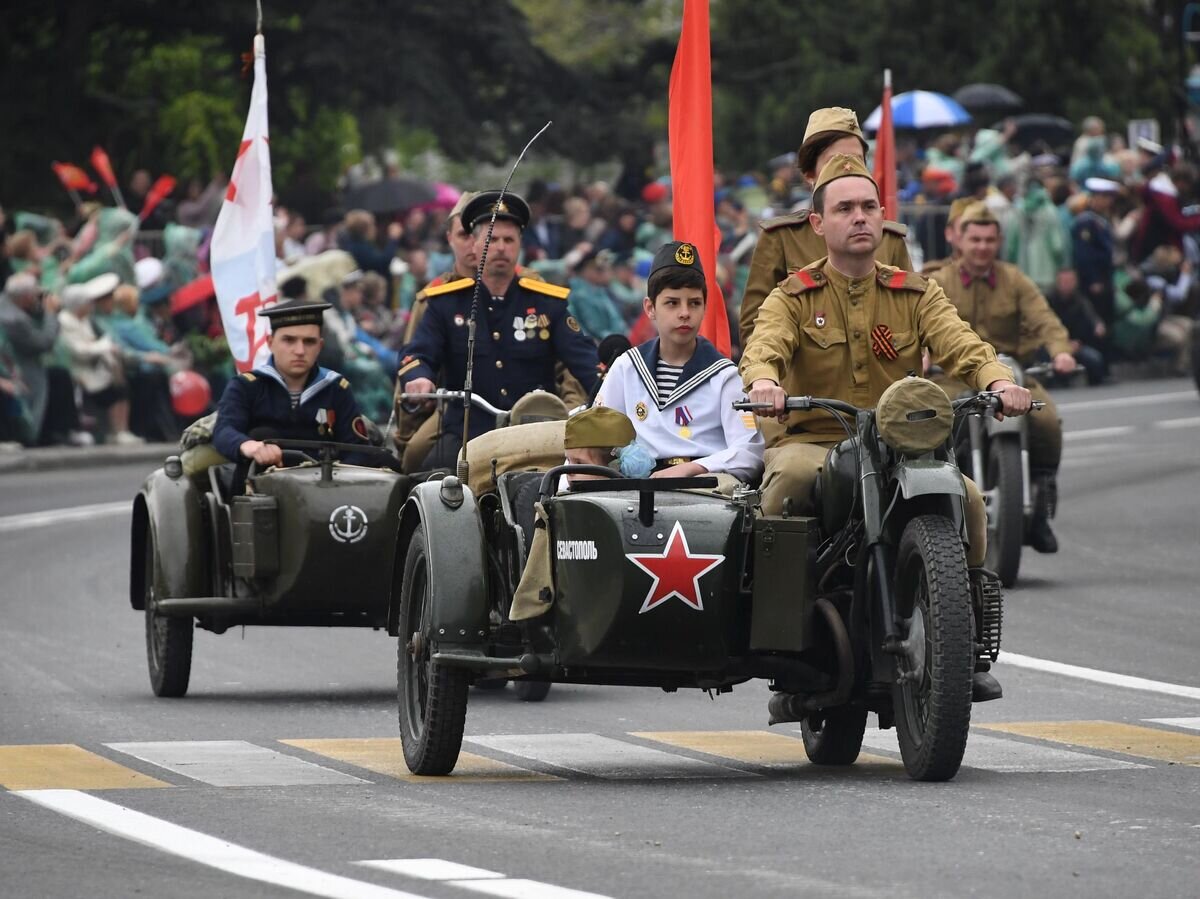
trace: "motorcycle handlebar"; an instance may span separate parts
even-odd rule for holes
[[[850,415],[858,414],[859,408],[851,404],[835,399],[809,396],[788,396],[785,401],[785,409],[789,411],[806,411],[819,407],[826,407]],[[734,401],[731,406],[737,411],[756,411],[774,409],[771,404],[746,401]]]
[[[432,393],[402,393],[398,395],[401,402],[415,402],[432,401],[441,404],[454,400],[464,400],[466,396],[466,391],[458,391],[440,389]],[[494,415],[503,414],[507,411],[495,407],[476,393],[472,392],[471,397],[472,405],[485,412]]]

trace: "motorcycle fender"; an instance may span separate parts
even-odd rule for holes
[[[430,573],[432,631],[441,647],[478,647],[486,642],[489,620],[489,597],[487,583],[487,561],[481,517],[473,493],[464,484],[461,504],[453,506],[442,501],[440,481],[427,481],[415,487],[401,510],[388,611],[388,633],[398,636],[403,573],[412,535],[418,524],[424,524]]]
[[[893,473],[905,499],[923,495],[955,495],[966,498],[966,491],[960,470],[952,463],[929,459],[904,459],[896,465]]]
[[[209,536],[203,514],[203,496],[189,477],[171,478],[160,468],[148,477],[133,504],[131,527],[130,601],[133,610],[144,610],[145,587],[144,578],[144,555],[147,536],[152,537],[156,555],[155,572],[155,594],[164,599],[208,596]]]

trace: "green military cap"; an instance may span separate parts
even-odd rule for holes
[[[803,173],[815,169],[818,153],[816,145],[823,137],[830,135],[854,136],[862,143],[864,157],[869,149],[858,121],[856,113],[850,109],[839,107],[829,107],[815,110],[810,115],[801,145],[797,152],[797,166]]]
[[[948,223],[953,223],[959,220],[967,208],[973,204],[979,202],[974,196],[958,197],[951,203],[948,216]]]
[[[814,185],[814,193],[832,181],[845,177],[862,177],[867,179],[878,187],[872,175],[861,158],[846,154],[837,154],[825,166],[820,173]]]
[[[624,413],[605,406],[594,406],[576,414],[566,420],[564,448],[569,449],[596,447],[624,447],[635,439],[634,426]]]
[[[655,253],[651,263],[648,278],[653,276],[661,270],[669,268],[690,269],[703,273],[701,261],[695,245],[687,242],[673,241],[661,246]]]
[[[999,225],[999,221],[989,207],[982,201],[976,201],[969,204],[962,212],[958,221],[960,226],[964,227],[971,223]]]
[[[307,325],[322,326],[324,310],[332,308],[331,304],[306,301],[302,299],[290,299],[258,312],[258,315],[270,321],[272,333],[285,327]]]

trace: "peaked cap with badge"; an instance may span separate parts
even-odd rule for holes
[[[494,211],[497,221],[511,221],[523,230],[528,225],[531,218],[531,211],[526,201],[517,194],[506,191],[501,199],[501,190],[484,190],[473,195],[464,205],[461,212],[463,225],[468,231],[480,224],[490,221]]]

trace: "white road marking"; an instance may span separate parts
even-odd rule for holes
[[[1153,423],[1153,427],[1161,429],[1176,429],[1190,427],[1200,426],[1200,417],[1192,417],[1188,418],[1181,418],[1160,420]]]
[[[107,743],[108,747],[193,779],[216,786],[230,787],[253,786],[282,786],[332,784],[363,784],[367,781],[297,758],[243,741],[172,741],[155,742]]]
[[[1064,431],[1063,436],[1064,441],[1087,440],[1119,436],[1135,433],[1136,429],[1133,425],[1117,426],[1075,431]]]
[[[1194,399],[1196,395],[1195,391],[1177,391],[1173,392],[1140,395],[1094,400],[1090,400],[1062,403],[1057,404],[1058,410],[1076,410],[1109,408],[1132,405],[1164,404],[1189,399]]]
[[[962,764],[967,767],[1002,773],[1054,773],[1143,768],[1150,767],[1141,764],[999,737],[972,730],[969,736]],[[875,750],[898,752],[896,732],[869,728],[864,737],[863,745]]]
[[[592,776],[607,778],[695,778],[757,776],[707,761],[678,755],[594,734],[545,734],[476,736],[467,739],[470,743],[549,764],[561,768]]]
[[[1190,699],[1200,700],[1200,687],[1189,686],[1154,680],[1042,659],[1002,650],[999,657],[1000,663],[1094,682],[1111,686],[1116,686]]]
[[[410,877],[436,881],[505,878],[505,874],[441,859],[431,858],[413,858],[409,859],[360,860],[357,864],[375,868]]]
[[[18,531],[51,525],[90,520],[122,514],[130,515],[132,511],[132,500],[122,500],[112,502],[5,516],[0,517],[0,533]]]
[[[601,894],[592,893],[521,878],[508,878],[505,874],[441,859],[427,858],[409,859],[361,860],[358,864],[416,878],[442,882],[448,885],[476,892],[514,899],[609,899]]]
[[[330,899],[427,899],[421,896],[337,875],[268,855],[194,830],[188,829],[82,792],[71,790],[18,791],[13,794],[114,835],[243,878]]]
[[[1200,717],[1181,717],[1177,718],[1158,718],[1144,719],[1146,722],[1166,725],[1179,728],[1200,731]]]
[[[447,881],[450,885],[485,894],[512,899],[609,899],[599,894],[571,889],[524,879],[504,879],[500,880],[469,880]]]

